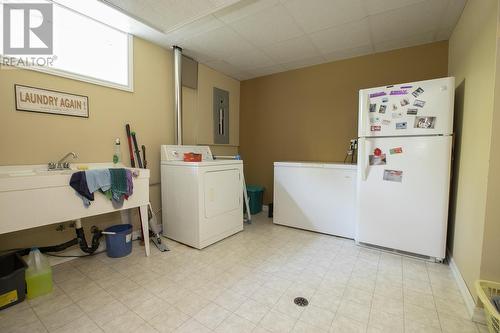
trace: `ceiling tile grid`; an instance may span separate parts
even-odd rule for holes
[[[239,0],[105,0],[164,31],[164,46],[179,45],[189,55],[197,60],[240,80],[256,77],[342,59],[448,39],[461,14],[467,0]]]

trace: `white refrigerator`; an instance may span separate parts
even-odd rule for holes
[[[441,260],[445,257],[452,146],[454,91],[454,77],[402,84],[359,90],[359,104],[357,194],[357,219],[356,242],[388,248]]]

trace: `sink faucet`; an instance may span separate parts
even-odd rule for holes
[[[65,161],[70,157],[71,155],[73,159],[79,158],[77,154],[73,152],[70,152],[68,153],[56,163],[51,162],[49,163],[48,164],[48,169],[51,170],[58,170],[69,169],[70,163]]]

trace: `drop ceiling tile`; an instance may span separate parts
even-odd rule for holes
[[[108,2],[119,8],[129,11],[131,13],[138,13],[143,10],[146,5],[144,1],[140,1],[116,0],[106,0],[106,2]]]
[[[308,58],[283,64],[283,65],[287,70],[291,70],[306,67],[312,66],[326,62],[325,58],[322,56],[315,56],[317,57]]]
[[[390,41],[379,42],[374,44],[375,52],[381,52],[396,49],[408,47],[430,43],[435,41],[434,36],[435,35],[434,30],[426,33],[415,35]]]
[[[280,2],[277,0],[241,0],[232,5],[214,13],[215,16],[222,21],[229,24],[233,22],[255,14],[259,12],[275,5]]]
[[[336,51],[328,54],[325,54],[324,57],[328,62],[336,61],[338,60],[352,58],[369,54],[373,53],[373,48],[371,45],[367,44],[367,45],[360,46],[355,48],[339,50]]]
[[[440,29],[435,36],[435,41],[439,41],[448,40],[450,39],[453,32],[454,30],[454,26],[453,28],[445,29]]]
[[[218,28],[221,28],[224,24],[212,15],[208,15],[169,33],[166,34],[167,39],[172,43],[170,44],[175,44],[188,39],[192,38],[197,35],[211,31]]]
[[[209,62],[217,60],[213,57],[207,55],[191,48],[186,46],[183,46],[183,53],[188,56],[197,61],[205,64]]]
[[[271,66],[277,64],[271,58],[259,49],[255,49],[251,51],[241,54],[227,58],[227,62],[243,70],[246,70],[252,68],[266,67]]]
[[[286,71],[285,67],[281,65],[276,65],[272,66],[260,68],[257,68],[249,70],[250,73],[253,74],[253,77],[257,77],[274,74],[275,73]]]
[[[164,31],[168,31],[175,27],[189,22],[203,14],[215,9],[214,5],[210,1],[200,0],[179,1],[175,0],[143,0],[139,2],[143,6],[142,10],[137,9],[137,0],[107,0],[110,2],[130,13],[132,13],[143,20],[150,23],[155,26],[160,28]]]
[[[176,29],[192,22],[207,15],[211,14],[215,11],[231,5],[239,0],[186,0],[182,1],[176,0],[105,0],[108,2],[128,13],[151,25],[165,32],[170,32]]]
[[[234,73],[234,75],[229,75],[236,79],[240,81],[246,80],[251,78],[255,76],[254,75],[248,72],[243,71],[239,71],[239,72]]]
[[[440,27],[441,29],[448,30],[453,29],[456,25],[462,13],[466,3],[466,0],[450,0],[447,8],[441,20]]]
[[[134,12],[134,17],[139,20],[148,25],[161,32],[164,32],[169,26],[173,22],[166,22],[166,21],[159,11],[155,11],[152,7],[146,6],[142,10]],[[124,10],[127,15],[131,13],[130,9],[125,8]]]
[[[311,41],[308,36],[300,36],[302,37],[295,38],[270,45],[264,49],[264,52],[272,57],[271,58],[280,63],[286,63],[300,60],[320,55],[315,46]]]
[[[415,4],[426,1],[427,0],[366,0],[366,8],[369,15],[372,15],[387,11],[388,11]]]
[[[449,0],[429,0],[410,6],[404,7],[375,15],[369,17],[370,23],[372,30],[373,42],[377,43],[405,38],[407,36],[423,34],[429,31],[436,31],[439,25],[439,22]]]
[[[276,5],[254,15],[249,16],[241,20],[231,23],[231,27],[239,34],[255,45],[263,46],[275,43],[303,35],[302,31],[282,5]]]
[[[179,21],[183,22],[188,21],[199,15],[205,14],[216,8],[210,1],[202,0],[190,0],[186,1],[170,0],[149,0],[151,7],[157,9],[163,8],[165,11],[161,13],[166,17],[176,17]]]
[[[368,45],[371,43],[368,19],[363,19],[359,21],[348,23],[341,26],[331,28],[316,32],[309,35],[313,42],[322,54],[328,54],[339,50],[352,49],[361,46]]]
[[[296,0],[290,0],[283,3],[300,26],[308,33],[343,24],[353,21],[357,21],[367,16],[361,0],[316,0],[312,1]]]
[[[244,40],[228,27],[225,26],[200,34],[192,38],[182,42],[181,47],[189,48],[217,59],[226,59],[232,56],[243,54],[247,52],[251,52],[254,48],[251,44]]]
[[[215,61],[207,62],[206,65],[211,68],[226,74],[229,75],[232,73],[236,73],[240,71],[237,67],[223,60],[217,60]]]
[[[235,3],[239,2],[241,0],[209,0],[213,5],[213,6],[218,8],[222,7],[226,7]]]

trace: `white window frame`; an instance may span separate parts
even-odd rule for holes
[[[17,68],[30,70],[43,73],[84,82],[102,86],[122,90],[129,92],[134,92],[134,47],[133,43],[134,37],[129,33],[127,33],[96,20],[84,14],[75,11],[65,6],[54,3],[54,5],[58,5],[68,10],[72,11],[89,19],[93,20],[110,28],[121,32],[127,35],[128,53],[128,84],[124,85],[93,77],[75,73],[68,71],[52,67],[36,66],[28,66],[16,65]],[[19,59],[17,56],[9,56],[9,58]],[[0,61],[5,55],[0,54]]]
[[[128,85],[123,85],[115,83],[109,81],[71,72],[51,67],[33,66],[23,67],[25,66],[16,66],[19,68],[31,70],[48,74],[61,77],[89,83],[102,86],[126,91],[130,92],[134,92],[134,74],[133,43],[133,35],[127,33],[128,37]]]

